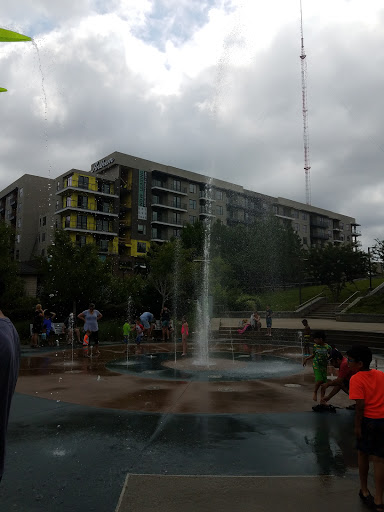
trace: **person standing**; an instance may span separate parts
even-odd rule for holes
[[[0,403],[0,482],[3,477],[4,467],[6,439],[6,435],[8,424],[10,408],[18,376],[20,361],[20,345],[18,333],[9,318],[5,317],[0,310]]]
[[[96,311],[95,306],[92,302],[89,306],[89,309],[84,311],[78,315],[78,319],[84,320],[84,331],[90,330],[90,340],[94,345],[96,350],[96,354],[100,353],[98,349],[99,340],[98,331],[98,321],[102,318],[102,314],[97,310]]]
[[[181,333],[182,335],[182,350],[183,348],[182,356],[186,356],[187,354],[187,341],[189,334],[189,329],[187,320],[185,316],[183,316],[182,321]]]
[[[37,304],[35,310],[33,320],[32,330],[31,345],[32,348],[37,348],[38,346],[39,336],[43,333],[44,312],[41,304]]]
[[[347,351],[348,366],[356,372],[350,379],[349,398],[356,401],[355,414],[355,432],[357,443],[360,486],[359,496],[363,502],[374,510],[379,511],[384,511],[383,497],[384,489],[384,372],[369,368],[372,360],[372,352],[367,346],[356,345]],[[374,469],[375,493],[374,498],[370,493],[367,482],[370,458],[372,460]]]
[[[261,330],[261,325],[260,316],[257,311],[256,311],[251,314],[251,315],[249,323],[251,324],[252,328],[253,329],[259,331]]]
[[[272,336],[271,332],[272,324],[272,318],[273,312],[270,307],[271,306],[267,305],[266,310],[266,322],[267,332],[267,336]]]
[[[332,347],[325,343],[326,336],[324,331],[316,331],[314,334],[314,341],[313,354],[305,359],[304,358],[303,365],[304,367],[308,361],[313,359],[313,368],[315,379],[315,386],[313,394],[313,400],[317,402],[317,394],[319,389],[321,385],[327,383],[327,375],[328,357]]]
[[[310,354],[310,349],[311,333],[311,329],[306,319],[302,319],[302,325],[304,326],[303,339],[303,346],[304,356],[309,356]]]
[[[160,316],[162,331],[162,341],[168,341],[169,337],[170,316],[171,313],[170,313],[169,309],[165,306],[164,306],[161,312]]]

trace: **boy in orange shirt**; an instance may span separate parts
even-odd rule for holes
[[[358,372],[350,378],[350,388],[349,393],[350,399],[356,400],[355,419],[355,432],[357,440],[359,474],[361,487],[359,495],[363,502],[378,511],[384,511],[383,499],[384,485],[384,372],[369,368],[372,358],[372,352],[368,347],[356,345],[347,351],[348,361],[348,367]],[[375,493],[374,497],[370,494],[367,484],[370,457],[372,458],[374,469]]]

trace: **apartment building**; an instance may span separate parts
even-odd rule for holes
[[[39,251],[39,222],[41,226],[41,232],[44,233],[44,240],[52,230],[48,223],[48,217],[41,214],[47,209],[53,181],[47,178],[26,174],[0,192],[0,219],[13,228],[15,236],[13,249],[14,259],[21,261],[28,261],[32,260],[34,256],[42,254]]]
[[[300,237],[305,247],[330,243],[337,244],[358,243],[359,225],[354,218],[306,204],[279,197],[272,197],[214,178],[121,153],[115,152],[92,164],[89,171],[72,169],[53,180],[26,175],[16,182],[0,193],[0,204],[11,220],[13,211],[17,214],[10,199],[20,187],[20,180],[25,180],[24,190],[28,189],[28,198],[39,194],[41,205],[30,220],[31,237],[36,241],[29,243],[28,249],[21,251],[24,240],[23,233],[17,231],[19,252],[14,257],[23,261],[31,258],[31,254],[44,255],[52,239],[54,229],[60,227],[67,231],[75,244],[82,245],[93,242],[97,245],[100,257],[115,256],[121,271],[130,270],[135,265],[140,264],[152,243],[161,243],[179,235],[183,225],[205,219],[218,220],[227,225],[250,224],[266,215],[275,215],[282,224],[291,226]],[[44,184],[44,195],[40,192]]]

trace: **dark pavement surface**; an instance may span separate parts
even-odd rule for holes
[[[307,476],[328,475],[333,476],[332,492],[348,497],[348,502],[355,504],[348,510],[358,510],[358,483],[353,434],[353,415],[350,411],[340,410],[334,415],[317,414],[312,412],[253,414],[192,414],[148,413],[91,407],[15,394],[9,428],[6,468],[0,490],[1,511],[45,512],[84,511],[111,512],[116,510],[127,474],[270,476],[301,476],[271,488],[265,483],[253,510],[276,510],[276,495],[268,506],[268,496],[281,494],[283,510],[294,510],[285,507],[284,498],[289,489],[296,510],[309,510],[298,492]],[[132,506],[121,503],[120,512],[155,510],[139,500],[144,497],[156,499],[156,486],[143,480],[142,486],[136,482],[135,493],[131,489],[123,496]],[[198,505],[208,483],[195,487],[196,503],[192,503],[194,494],[188,494],[188,506],[182,510],[211,510],[210,505],[220,502],[220,486],[212,480],[212,494],[205,493],[205,508]],[[315,491],[312,483],[302,491],[312,493],[314,498],[323,500],[321,509],[333,510],[326,505],[332,499],[332,493]],[[159,495],[175,495],[174,503],[178,503],[181,488],[167,480],[167,492],[159,485]],[[232,486],[232,498],[238,498],[238,484]],[[316,488],[321,489],[321,478],[312,478]],[[248,490],[243,496],[247,504],[251,498]],[[172,509],[158,503],[158,511]],[[239,510],[251,509],[239,506]]]

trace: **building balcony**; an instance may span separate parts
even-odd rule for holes
[[[122,246],[131,246],[131,239],[126,237],[122,237],[120,236],[118,240],[118,244]]]
[[[77,232],[81,233],[94,234],[99,234],[114,237],[119,236],[116,232],[111,229],[105,229],[99,226],[95,223],[88,223],[86,227],[83,223],[79,223],[75,222],[66,223],[64,229],[66,231]]]
[[[217,201],[212,197],[205,191],[200,191],[199,195],[199,199],[202,201]]]
[[[184,225],[180,222],[182,221],[177,222],[173,222],[173,220],[171,219],[163,219],[161,220],[154,220],[150,223],[153,225],[164,225],[169,227],[182,228],[183,226]]]
[[[333,229],[334,232],[341,232],[342,230],[340,227],[336,226],[334,226]]]
[[[187,210],[187,204],[183,203],[180,203],[179,206],[174,206],[176,205],[172,202],[164,202],[160,203],[152,203],[150,207],[155,208],[170,209],[182,212],[186,212]]]
[[[337,245],[338,244],[343,244],[344,242],[345,241],[339,238],[337,238],[332,240],[335,242],[333,243]]]
[[[275,213],[275,215],[278,219],[279,218],[287,220],[294,221],[296,220],[295,217],[290,216],[286,215],[283,215]]]
[[[167,239],[161,238],[151,238],[152,243],[153,242],[162,243],[167,242]]]
[[[329,240],[329,234],[321,231],[317,231],[317,230],[311,232],[311,237],[312,239]]]
[[[119,196],[115,194],[103,191],[103,189],[100,190],[98,186],[89,184],[88,186],[83,186],[76,182],[66,186],[56,191],[56,195],[61,195],[67,192],[71,191],[75,191],[83,193],[86,192],[86,193],[103,197],[118,198]]]
[[[112,207],[100,209],[97,209],[96,205],[89,206],[91,205],[82,206],[77,203],[77,201],[73,201],[60,208],[56,209],[56,214],[59,214],[69,210],[73,211],[77,211],[83,213],[90,213],[94,215],[100,215],[112,217],[118,217],[118,213],[113,213]]]
[[[329,225],[328,221],[314,217],[311,217],[310,221],[310,225],[314,227],[318,227],[326,229],[328,229]]]
[[[203,217],[203,216],[215,218],[216,216],[212,211],[211,209],[203,206],[201,206],[200,209],[199,216]]]
[[[353,230],[351,233],[351,236],[358,237],[356,236],[361,236],[361,231],[357,230]]]
[[[187,188],[183,187],[179,189],[169,188],[164,184],[152,184],[152,190],[156,190],[161,191],[167,193],[179,194],[180,195],[186,196],[188,195]]]

